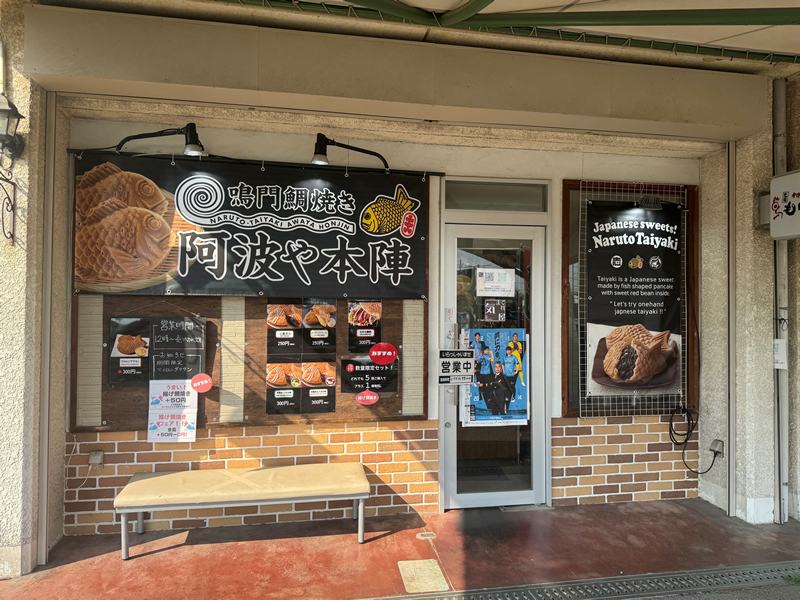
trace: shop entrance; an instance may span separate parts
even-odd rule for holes
[[[477,364],[474,385],[440,386],[444,424],[442,467],[445,509],[542,503],[546,501],[545,486],[545,227],[534,226],[471,225],[447,224],[445,228],[443,276],[445,313],[440,344],[443,349],[470,349]]]

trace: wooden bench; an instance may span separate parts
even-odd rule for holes
[[[136,474],[116,497],[114,503],[115,511],[121,515],[122,559],[128,559],[128,516],[137,513],[137,533],[143,533],[143,513],[171,509],[219,508],[281,503],[332,500],[353,500],[353,519],[358,519],[358,542],[364,544],[364,502],[369,496],[370,487],[361,463],[326,463],[265,468],[200,470]]]

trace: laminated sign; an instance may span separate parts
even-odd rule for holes
[[[473,383],[473,377],[475,361],[472,350],[439,350],[439,365],[438,380],[440,385],[461,384],[461,385]]]
[[[159,380],[150,382],[149,393],[148,442],[192,442],[196,440],[197,413],[198,407],[198,394],[193,387],[190,380]]]
[[[202,159],[139,157],[87,152],[76,164],[74,286],[83,293],[230,296],[316,296],[420,299],[426,295],[428,184],[418,175],[319,169],[313,167],[269,166]]]
[[[684,299],[682,295],[683,261],[682,206],[664,201],[662,210],[645,209],[628,202],[593,201],[587,205],[586,266],[586,341],[587,371],[585,375],[587,396],[680,394],[682,389],[680,362],[684,332],[681,325]]]

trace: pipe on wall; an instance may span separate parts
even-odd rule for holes
[[[736,428],[737,424],[736,377],[736,231],[736,142],[732,141],[727,143],[728,163],[728,299],[728,329],[727,333],[728,349],[728,370],[727,374],[728,412],[727,432],[728,446],[726,453],[727,463],[727,485],[728,489],[727,510],[728,516],[736,516],[737,492],[736,460],[737,444]]]

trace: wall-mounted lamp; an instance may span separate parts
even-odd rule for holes
[[[24,141],[16,132],[20,120],[24,118],[19,112],[15,105],[6,98],[5,95],[0,95],[0,152],[6,156],[13,159],[19,157],[22,153],[24,149]]]
[[[655,211],[662,210],[662,204],[661,199],[655,196],[651,197],[643,196],[639,202],[639,206],[646,209]]]
[[[328,138],[322,133],[318,133],[315,144],[314,155],[311,161],[312,164],[323,165],[328,165],[327,150],[327,146],[335,146],[374,156],[381,160],[387,173],[389,172],[389,167],[387,162],[383,156],[379,153],[361,148],[338,142],[332,139]]]
[[[126,137],[117,144],[115,151],[119,154],[125,144],[132,140],[179,135],[185,135],[185,140],[184,155],[189,156],[202,156],[205,152],[202,143],[200,142],[195,123],[188,123],[185,127],[166,129],[159,131],[134,135]]]

